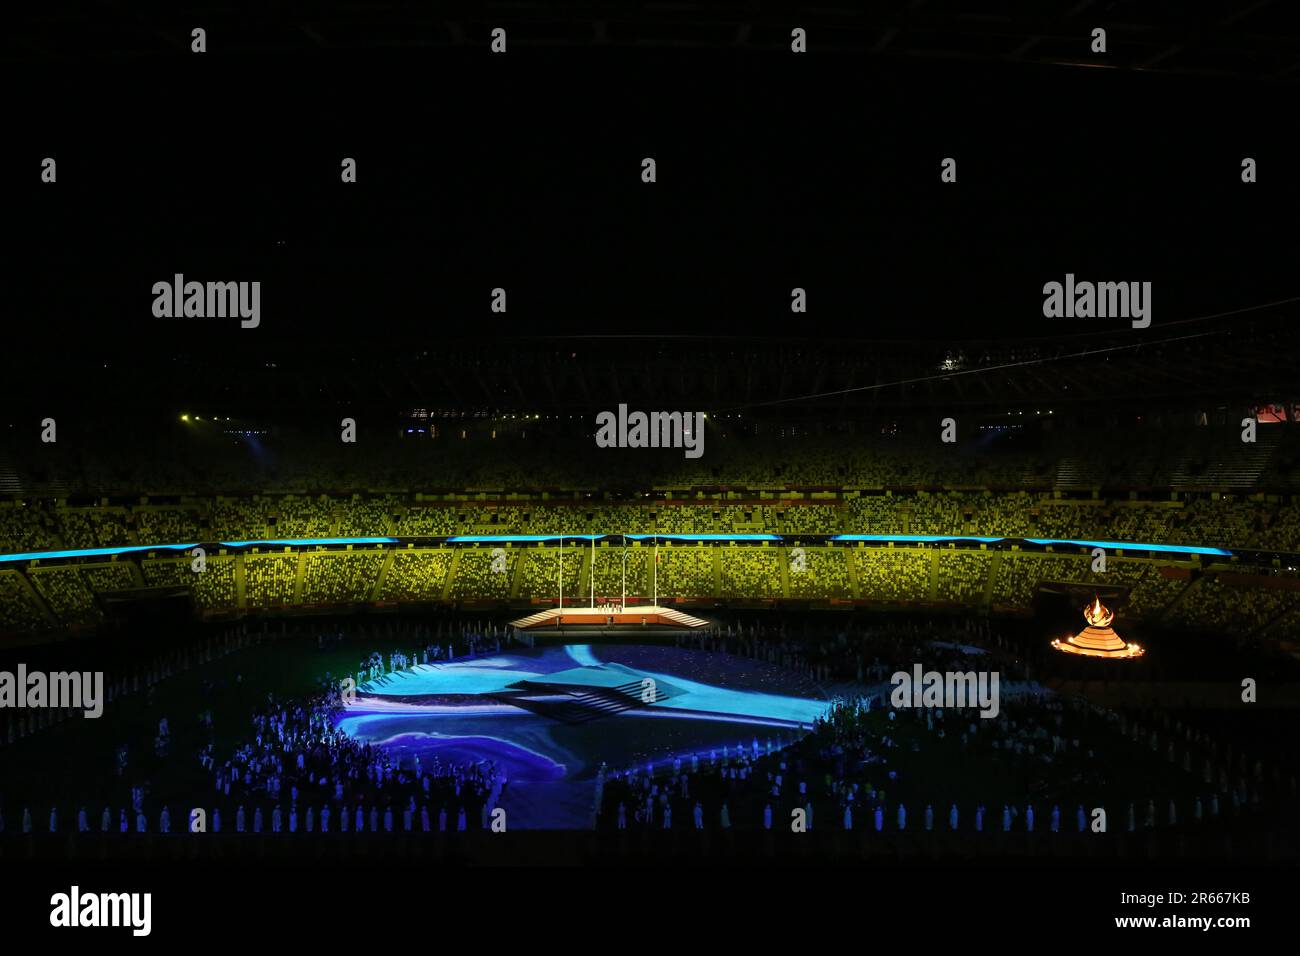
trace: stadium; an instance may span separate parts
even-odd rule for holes
[[[729,867],[734,880],[703,879],[702,899],[750,879],[766,902],[796,866],[809,930],[822,878],[903,910],[1004,912],[1109,929],[1121,891],[1271,888],[1297,855],[1300,676],[1300,395],[1294,147],[1282,127],[1300,61],[1275,3],[1210,4],[1190,33],[1167,12],[1129,4],[909,2],[858,10],[647,4],[628,14],[542,3],[419,6],[277,5],[247,19],[211,9],[93,5],[62,20],[23,15],[0,62],[37,93],[14,104],[13,223],[0,385],[0,870],[40,915],[51,891],[154,889],[174,920],[192,895],[245,913],[329,905],[388,916],[429,904],[489,917],[504,896],[490,878],[446,881],[451,866],[592,867],[612,906],[555,881],[593,919],[696,870]],[[231,117],[243,132],[159,151],[159,117]],[[1055,135],[1080,115],[1104,118],[1076,137]]]
[[[801,810],[857,853],[892,852],[913,829],[955,852],[1017,857],[1042,833],[1056,854],[1134,853],[1135,840],[1172,841],[1186,857],[1270,858],[1290,826],[1294,773],[1289,739],[1260,731],[1290,707],[1300,609],[1300,447],[1288,394],[1269,390],[1258,404],[1122,399],[1145,389],[1149,365],[1109,363],[1106,411],[1065,397],[1071,383],[1093,377],[1104,336],[1055,366],[1050,384],[1017,369],[990,373],[1027,400],[1012,406],[952,393],[922,401],[908,385],[871,392],[871,407],[723,410],[722,393],[682,395],[684,407],[705,405],[708,454],[696,462],[666,447],[590,450],[596,415],[580,413],[581,372],[558,403],[486,410],[455,409],[453,380],[426,405],[350,406],[361,436],[355,447],[288,415],[213,396],[130,428],[84,420],[52,447],[14,442],[4,456],[0,581],[8,643],[29,661],[130,655],[105,667],[109,703],[166,716],[169,731],[101,747],[94,787],[32,770],[73,747],[81,720],[6,711],[6,760],[24,761],[33,795],[4,808],[9,831],[119,828],[158,841],[163,808],[180,831],[193,775],[167,772],[180,727],[196,719],[204,768],[219,789],[199,806],[227,833],[287,833],[344,822],[360,833],[490,831],[495,811],[521,831],[768,831]],[[249,742],[277,710],[378,753],[396,780],[363,795],[312,769],[268,773]],[[892,708],[890,676],[917,666],[949,673],[981,670],[1001,674],[1001,711],[989,722],[957,710]],[[1221,367],[1237,356],[1289,355],[1272,322],[1223,324],[1203,323]],[[1086,623],[1142,656],[1122,661],[1058,653]],[[1224,672],[1253,677],[1284,695],[1250,710]],[[1196,382],[1200,340],[1167,353],[1166,364]],[[963,344],[969,367],[1004,365],[993,344]],[[228,724],[232,698],[287,701]],[[895,346],[897,358],[943,369],[946,356]],[[921,404],[958,409],[955,441]],[[517,343],[520,367],[543,365],[533,344]],[[1096,808],[1108,816],[1106,839],[1089,842]],[[1243,387],[1257,389],[1268,362],[1256,361]]]

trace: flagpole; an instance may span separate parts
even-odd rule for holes
[[[563,535],[561,535],[559,549],[559,569],[557,574],[557,578],[559,591],[559,608],[562,612],[563,602],[563,582],[562,575],[563,553]]]
[[[653,589],[652,604],[657,607],[657,575],[658,555],[657,551],[658,545],[656,534],[654,541],[654,558],[653,581]]]
[[[591,581],[591,606],[594,610],[594,575],[595,549],[595,538],[594,534],[591,538],[591,567],[590,571]]]
[[[622,594],[620,606],[620,611],[625,610],[626,604],[626,536],[623,534],[622,541]]]

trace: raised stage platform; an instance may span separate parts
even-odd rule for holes
[[[522,629],[549,628],[567,626],[609,627],[614,626],[628,627],[651,626],[693,629],[708,626],[708,621],[680,611],[656,605],[619,607],[576,607],[554,608],[532,614],[511,622],[512,626]]]

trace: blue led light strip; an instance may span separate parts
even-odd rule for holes
[[[968,536],[954,535],[905,535],[901,534],[885,535],[861,534],[843,534],[832,536],[830,540],[843,541],[894,541],[920,543],[925,543],[947,541],[972,541],[984,543],[992,543],[1008,539],[1001,537]]]
[[[446,540],[450,543],[519,543],[566,540],[581,540],[585,541],[598,540],[607,536],[600,534],[522,534],[518,535],[459,535],[450,537]]]
[[[1108,550],[1140,550],[1212,556],[1231,556],[1233,552],[1220,548],[1149,543],[1095,541],[1070,539],[1048,539],[1026,538],[1025,542],[1042,545],[1055,545],[1062,544],[1089,547],[1098,547]]]
[[[0,555],[0,562],[5,562],[68,558],[76,558],[117,555],[160,550],[189,550],[199,545],[195,544],[167,544],[143,546],[115,547],[35,552]]]
[[[754,533],[735,534],[717,533],[665,533],[663,534],[627,534],[622,536],[632,540],[680,540],[703,541],[782,541],[782,536],[774,534]]]
[[[274,539],[266,540],[228,541],[219,541],[220,546],[242,548],[260,546],[284,546],[291,547],[321,545],[380,544],[396,544],[398,539],[391,537],[368,537],[340,538]]]

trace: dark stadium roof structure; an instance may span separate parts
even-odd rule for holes
[[[35,93],[13,103],[16,136],[60,152],[59,190],[20,189],[5,211],[25,240],[11,249],[13,315],[0,365],[15,402],[40,410],[191,402],[227,414],[369,406],[579,414],[618,401],[671,403],[731,413],[1020,408],[1169,403],[1195,408],[1294,400],[1300,180],[1288,174],[1287,116],[1300,50],[1286,2],[1170,4],[1076,0],[914,0],[807,7],[801,3],[322,3],[250,5],[248,11],[152,1],[18,6],[0,39],[0,68],[43,71]],[[177,271],[208,278],[227,273],[264,278],[266,320],[252,333],[150,318],[146,293],[152,280]],[[1151,328],[1043,318],[1043,281],[1094,268],[1099,278],[1152,280],[1155,304]],[[157,163],[158,119],[130,119],[116,105],[143,95],[167,118],[219,114],[236,94],[247,98],[238,137],[214,126],[211,151],[169,143],[166,164]],[[664,153],[665,176],[650,199],[628,171],[650,149]],[[337,156],[366,143],[357,193],[338,193]],[[507,24],[516,56],[489,63],[482,47],[493,24]],[[951,149],[965,164],[956,191],[941,193],[932,170]],[[820,56],[786,57],[791,24],[806,27]],[[208,29],[220,55],[186,59],[192,25]],[[508,286],[511,311],[486,323],[486,293]],[[566,47],[608,51],[594,84],[591,62],[563,55]],[[323,65],[348,63],[353,82],[327,88]],[[1242,153],[1260,156],[1260,182],[1240,183]],[[791,316],[790,287],[808,288],[809,313]],[[1091,26],[1108,29],[1108,54],[1088,53]],[[158,69],[176,69],[175,84],[158,84]]]
[[[864,51],[882,57],[1107,68],[1209,76],[1245,76],[1294,83],[1300,74],[1300,43],[1288,3],[1277,0],[1201,2],[1190,12],[1184,4],[1160,4],[1135,0],[1020,0],[991,4],[977,0],[885,0],[864,4],[839,3],[811,6],[794,1],[713,3],[437,2],[348,3],[331,0],[299,5],[257,4],[245,9],[186,3],[116,1],[60,3],[56,11],[38,4],[15,6],[0,45],[2,59],[175,56],[187,52],[189,26],[197,23],[230,36],[229,49],[236,54],[368,48],[448,48],[477,43],[497,24],[509,23],[511,42],[522,47],[625,47],[775,49],[788,45],[791,24],[814,31],[820,49]],[[1076,38],[1096,24],[1108,29],[1110,56],[1090,56]]]
[[[1010,342],[914,342],[843,340],[601,337],[521,338],[491,343],[451,338],[419,351],[357,349],[346,352],[266,345],[260,363],[248,363],[242,351],[225,354],[218,348],[156,359],[108,353],[105,362],[59,356],[60,369],[77,368],[55,394],[44,394],[47,372],[41,361],[14,350],[0,364],[21,399],[77,405],[110,393],[122,404],[157,402],[156,394],[136,388],[143,374],[183,384],[183,402],[228,413],[355,407],[482,409],[484,413],[586,411],[606,401],[655,401],[737,414],[940,408],[1076,407],[1129,402],[1152,410],[1159,401],[1200,411],[1217,402],[1249,405],[1296,400],[1295,356],[1300,348],[1293,314],[1300,304],[1248,316],[1150,330]]]

